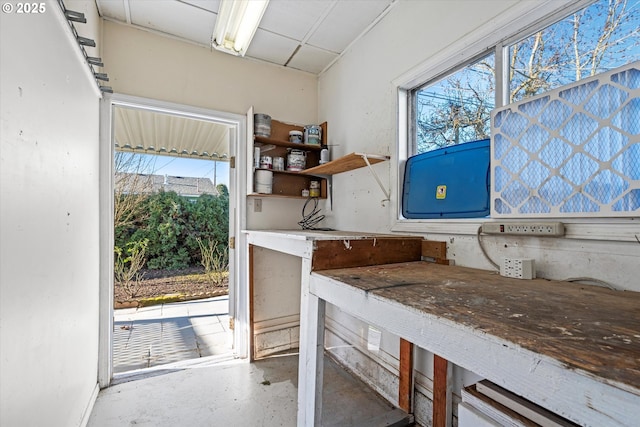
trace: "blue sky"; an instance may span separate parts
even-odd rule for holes
[[[206,177],[211,179],[216,185],[222,183],[229,187],[229,163],[220,161],[193,159],[181,157],[150,155],[142,155],[149,159],[149,166],[150,170],[143,172],[153,174],[188,177]],[[214,181],[214,170],[216,175]]]

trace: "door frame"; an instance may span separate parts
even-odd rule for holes
[[[229,248],[229,315],[234,324],[233,335],[234,356],[240,358],[248,358],[249,338],[248,330],[249,320],[247,274],[242,261],[243,235],[240,231],[246,228],[246,177],[242,165],[246,164],[246,151],[242,146],[247,137],[247,119],[245,115],[224,112],[151,99],[120,94],[105,94],[100,102],[100,141],[99,164],[100,193],[99,197],[100,211],[100,269],[98,381],[100,388],[109,387],[113,376],[113,286],[114,238],[113,219],[114,195],[113,160],[115,151],[113,141],[113,111],[115,107],[131,108],[230,125],[230,155],[235,158],[235,168],[230,168],[229,191],[231,196],[229,213],[230,237],[235,237],[235,249]]]

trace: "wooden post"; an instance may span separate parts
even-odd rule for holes
[[[412,403],[413,389],[412,385],[413,375],[413,343],[401,338],[400,343],[399,380],[399,395],[398,399],[399,407],[407,413],[411,413],[412,409]]]
[[[433,394],[433,404],[432,427],[450,427],[452,418],[451,413],[451,388],[450,384],[451,378],[451,366],[446,359],[434,354]]]
[[[446,259],[446,242],[423,240],[422,243],[422,257],[430,258],[438,264],[449,265],[449,260]]]
[[[249,347],[249,358],[252,363],[255,359],[255,348],[254,325],[254,245],[250,244],[248,250],[248,264],[249,270],[248,279],[248,283],[249,291],[248,289],[249,299],[249,336],[250,340]]]

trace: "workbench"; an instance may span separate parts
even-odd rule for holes
[[[502,277],[494,272],[422,261],[419,249],[416,257],[416,238],[370,234],[299,232],[249,232],[249,242],[300,256],[303,264],[301,280],[299,387],[298,394],[298,426],[320,426],[325,304],[329,303],[363,321],[396,335],[418,347],[433,353],[438,360],[457,365],[580,425],[593,426],[636,426],[640,417],[640,293],[610,290],[602,287],[541,279],[523,280]],[[451,419],[449,398],[446,418]]]
[[[300,327],[309,334],[306,353],[306,369],[298,383],[307,383],[306,374],[321,374],[316,348],[321,345],[323,310],[325,301],[354,316],[404,338],[416,345],[481,376],[549,410],[581,425],[598,426],[637,426],[640,418],[640,294],[612,290],[600,287],[540,279],[526,280],[506,278],[488,271],[419,261],[406,263],[328,270],[311,273],[307,305],[317,306],[315,319],[309,319],[309,327]],[[322,407],[316,390],[308,390],[303,400],[308,408]],[[305,414],[307,425],[314,425],[313,414]]]

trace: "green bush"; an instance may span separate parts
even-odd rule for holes
[[[147,239],[127,243],[125,250],[117,246],[114,247],[115,257],[115,265],[114,269],[115,281],[116,286],[121,286],[127,293],[131,297],[135,297],[139,288],[142,277],[141,270],[145,262],[145,252],[149,241]]]
[[[151,195],[143,201],[146,214],[141,220],[115,229],[115,245],[122,248],[132,242],[148,240],[146,251],[147,261],[146,267],[150,269],[179,269],[200,265],[202,261],[201,249],[197,239],[212,241],[219,251],[227,251],[228,233],[229,204],[228,191],[222,184],[218,189],[220,196],[204,195],[193,201],[179,196],[174,192],[161,192]]]

